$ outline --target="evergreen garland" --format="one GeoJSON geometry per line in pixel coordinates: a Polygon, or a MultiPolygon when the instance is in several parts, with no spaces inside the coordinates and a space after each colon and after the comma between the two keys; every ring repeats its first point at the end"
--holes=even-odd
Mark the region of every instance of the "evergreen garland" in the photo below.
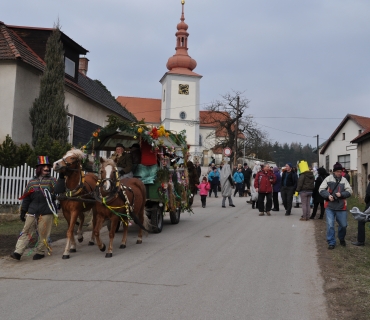
{"type": "Polygon", "coordinates": [[[32,138],[32,144],[35,148],[40,139],[47,137],[65,144],[68,138],[67,115],[65,104],[64,88],[65,74],[64,55],[63,46],[60,40],[61,34],[58,23],[55,27],[47,42],[46,47],[45,60],[46,66],[43,74],[41,78],[39,97],[35,99],[33,105],[30,109],[30,121],[33,127],[32,138]]]}

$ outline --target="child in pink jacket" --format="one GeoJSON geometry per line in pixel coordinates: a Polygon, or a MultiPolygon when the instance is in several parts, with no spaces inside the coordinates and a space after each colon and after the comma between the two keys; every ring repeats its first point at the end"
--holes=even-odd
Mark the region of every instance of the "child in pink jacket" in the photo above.
{"type": "Polygon", "coordinates": [[[201,200],[202,204],[202,207],[205,208],[206,206],[206,200],[208,193],[211,188],[211,186],[209,182],[207,181],[207,177],[203,177],[202,181],[197,187],[200,191],[201,200]]]}

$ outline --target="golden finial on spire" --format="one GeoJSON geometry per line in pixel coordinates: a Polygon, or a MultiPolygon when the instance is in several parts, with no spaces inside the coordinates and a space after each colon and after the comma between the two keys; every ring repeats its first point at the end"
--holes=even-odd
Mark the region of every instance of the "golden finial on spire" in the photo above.
{"type": "Polygon", "coordinates": [[[181,3],[184,5],[185,4],[185,0],[181,0],[181,3]]]}

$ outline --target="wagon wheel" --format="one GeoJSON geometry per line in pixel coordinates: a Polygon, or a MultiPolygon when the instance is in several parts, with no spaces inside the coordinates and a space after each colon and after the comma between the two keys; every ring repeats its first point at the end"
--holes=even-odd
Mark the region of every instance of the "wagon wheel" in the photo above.
{"type": "MultiPolygon", "coordinates": [[[[109,232],[111,229],[111,221],[109,220],[107,222],[107,226],[109,232]]],[[[115,232],[119,232],[118,231],[120,227],[121,222],[119,221],[116,228],[115,232]]]]}
{"type": "Polygon", "coordinates": [[[178,224],[180,220],[180,218],[181,208],[179,207],[174,210],[175,211],[170,211],[170,219],[172,224],[178,224]]]}
{"type": "Polygon", "coordinates": [[[154,205],[151,210],[151,218],[152,232],[155,233],[159,233],[162,231],[163,225],[163,207],[161,207],[158,205],[154,205]]]}

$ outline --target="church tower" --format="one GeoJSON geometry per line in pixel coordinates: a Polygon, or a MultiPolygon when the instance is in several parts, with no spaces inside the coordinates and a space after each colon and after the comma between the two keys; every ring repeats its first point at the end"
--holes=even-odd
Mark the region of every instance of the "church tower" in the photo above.
{"type": "Polygon", "coordinates": [[[189,33],[187,32],[188,26],[185,22],[184,11],[185,0],[182,0],[182,13],[180,21],[177,26],[176,39],[176,52],[173,56],[169,58],[166,66],[169,71],[161,78],[160,82],[162,86],[161,111],[161,121],[167,130],[172,130],[178,132],[186,129],[187,141],[190,146],[190,152],[198,151],[199,143],[199,115],[200,93],[200,79],[203,77],[193,71],[197,65],[196,61],[188,55],[188,39],[189,33]]]}

